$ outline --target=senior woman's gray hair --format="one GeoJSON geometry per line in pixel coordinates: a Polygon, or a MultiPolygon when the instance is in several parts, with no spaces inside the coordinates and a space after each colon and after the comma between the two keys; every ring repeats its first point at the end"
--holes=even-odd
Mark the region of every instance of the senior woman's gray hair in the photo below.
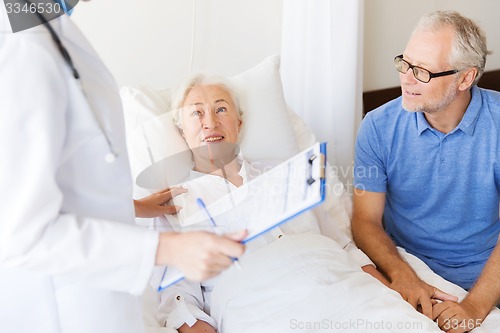
{"type": "Polygon", "coordinates": [[[170,109],[172,113],[172,118],[177,127],[181,130],[183,129],[182,118],[182,106],[188,94],[193,87],[200,86],[218,86],[224,88],[229,94],[233,100],[237,108],[237,112],[239,120],[243,120],[243,112],[241,108],[239,98],[231,84],[224,77],[216,76],[210,76],[206,74],[200,73],[188,78],[181,83],[174,93],[170,102],[170,109]]]}

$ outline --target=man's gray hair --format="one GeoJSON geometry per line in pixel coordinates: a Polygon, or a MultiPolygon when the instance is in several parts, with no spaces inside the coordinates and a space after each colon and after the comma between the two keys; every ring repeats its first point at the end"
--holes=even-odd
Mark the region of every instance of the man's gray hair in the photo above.
{"type": "Polygon", "coordinates": [[[451,27],[455,33],[455,38],[453,42],[449,62],[454,68],[459,70],[472,67],[477,68],[478,73],[473,84],[477,84],[484,71],[486,61],[486,57],[489,53],[487,49],[486,37],[484,31],[472,20],[455,11],[436,11],[423,16],[418,23],[413,32],[424,30],[430,30],[435,31],[447,26],[451,27]]]}

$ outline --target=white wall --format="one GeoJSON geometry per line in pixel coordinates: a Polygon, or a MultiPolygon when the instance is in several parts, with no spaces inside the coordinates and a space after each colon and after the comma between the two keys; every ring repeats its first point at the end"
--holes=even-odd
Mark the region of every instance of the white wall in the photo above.
{"type": "MultiPolygon", "coordinates": [[[[74,20],[86,34],[115,76],[119,85],[136,84],[146,84],[160,88],[176,83],[190,73],[190,59],[192,48],[193,27],[195,27],[192,71],[206,70],[225,75],[235,74],[257,63],[268,55],[280,52],[281,40],[281,0],[94,0],[87,3],[80,2],[73,15],[74,20]],[[193,22],[193,3],[195,18],[193,22]]],[[[488,58],[486,70],[500,69],[500,25],[497,17],[500,12],[500,0],[365,0],[365,26],[363,91],[367,91],[399,85],[398,77],[391,60],[404,49],[408,38],[419,17],[427,12],[439,9],[454,9],[476,20],[487,33],[489,47],[494,53],[488,58]]]]}
{"type": "MultiPolygon", "coordinates": [[[[80,2],[75,11],[73,18],[90,40],[114,75],[119,85],[143,84],[158,88],[165,88],[177,83],[191,73],[202,70],[224,75],[233,75],[253,66],[269,55],[281,52],[282,1],[292,0],[94,0],[88,3],[80,2]]],[[[413,28],[421,15],[429,11],[449,9],[456,10],[476,20],[487,33],[489,49],[494,53],[488,58],[486,70],[500,69],[500,27],[497,16],[500,11],[500,0],[364,0],[364,12],[363,75],[357,79],[362,82],[364,91],[399,86],[398,75],[393,65],[393,57],[402,52],[413,28]]],[[[339,160],[348,161],[353,154],[349,152],[354,144],[354,135],[335,142],[339,160]]],[[[340,117],[335,120],[348,126],[340,117]]],[[[315,0],[293,0],[314,3],[315,0]]],[[[362,117],[359,111],[356,125],[362,117]]],[[[356,113],[355,109],[342,111],[356,113]]],[[[324,125],[332,131],[335,127],[324,125]]],[[[350,179],[351,175],[347,175],[344,179],[350,179]]]]}
{"type": "Polygon", "coordinates": [[[364,83],[363,90],[368,91],[390,87],[399,85],[399,79],[393,65],[393,58],[404,50],[408,39],[419,18],[425,13],[437,10],[455,10],[475,20],[483,29],[486,33],[488,41],[488,48],[494,53],[487,58],[486,70],[500,69],[500,26],[499,21],[500,1],[494,0],[378,0],[365,0],[364,83]]]}
{"type": "Polygon", "coordinates": [[[80,1],[72,17],[89,39],[112,72],[120,86],[131,84],[145,84],[159,88],[167,87],[180,81],[191,72],[190,58],[193,51],[192,72],[204,70],[223,75],[236,74],[256,64],[269,55],[280,52],[281,36],[281,0],[94,0],[87,3],[80,1]]]}

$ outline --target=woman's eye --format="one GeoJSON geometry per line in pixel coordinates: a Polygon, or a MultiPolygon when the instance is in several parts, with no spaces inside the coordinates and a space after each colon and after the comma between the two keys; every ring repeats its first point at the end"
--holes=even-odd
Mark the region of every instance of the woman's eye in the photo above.
{"type": "Polygon", "coordinates": [[[197,110],[194,110],[191,114],[191,116],[200,116],[202,114],[201,111],[197,110]]]}
{"type": "Polygon", "coordinates": [[[219,107],[216,112],[218,113],[223,112],[227,112],[227,108],[223,107],[219,107]]]}

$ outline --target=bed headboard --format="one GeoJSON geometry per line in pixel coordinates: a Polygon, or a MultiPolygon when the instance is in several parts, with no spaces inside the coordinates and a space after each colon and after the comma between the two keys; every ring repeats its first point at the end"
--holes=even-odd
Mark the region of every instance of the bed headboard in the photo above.
{"type": "MultiPolygon", "coordinates": [[[[401,95],[401,88],[399,87],[395,87],[371,91],[365,92],[363,94],[363,113],[364,115],[368,112],[389,101],[401,95]]],[[[488,71],[484,73],[479,82],[478,86],[489,89],[500,91],[500,69],[498,70],[488,71]]]]}

